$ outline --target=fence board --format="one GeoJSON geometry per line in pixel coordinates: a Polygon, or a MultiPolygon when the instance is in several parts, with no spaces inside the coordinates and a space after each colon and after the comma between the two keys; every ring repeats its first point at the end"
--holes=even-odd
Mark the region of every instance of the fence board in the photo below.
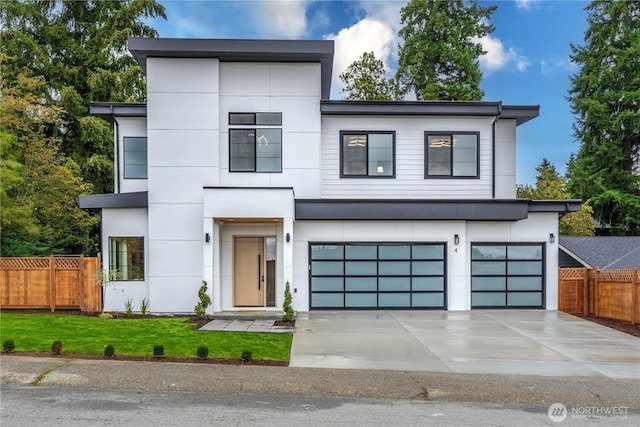
{"type": "Polygon", "coordinates": [[[86,258],[82,256],[53,256],[51,257],[25,258],[0,258],[0,305],[4,308],[19,309],[50,308],[53,312],[56,308],[77,309],[93,312],[102,311],[102,287],[95,280],[100,267],[99,257],[91,258],[86,258]]]}

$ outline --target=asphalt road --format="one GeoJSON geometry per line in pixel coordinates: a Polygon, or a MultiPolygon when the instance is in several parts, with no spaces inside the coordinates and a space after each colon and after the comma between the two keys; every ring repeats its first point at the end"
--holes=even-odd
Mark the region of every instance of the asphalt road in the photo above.
{"type": "Polygon", "coordinates": [[[8,386],[1,388],[0,421],[3,427],[16,427],[40,425],[79,426],[129,425],[140,426],[214,425],[219,426],[383,426],[509,426],[598,425],[635,426],[640,425],[639,411],[623,410],[616,416],[604,415],[585,417],[568,413],[564,422],[556,423],[548,416],[548,407],[512,404],[453,402],[431,402],[411,400],[392,400],[315,396],[291,396],[260,393],[161,392],[155,391],[95,389],[91,388],[25,387],[8,386]]]}

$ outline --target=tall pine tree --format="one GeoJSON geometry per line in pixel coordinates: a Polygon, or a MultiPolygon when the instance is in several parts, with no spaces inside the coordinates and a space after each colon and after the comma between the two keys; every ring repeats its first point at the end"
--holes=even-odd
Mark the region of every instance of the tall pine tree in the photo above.
{"type": "Polygon", "coordinates": [[[597,0],[587,6],[589,28],[586,32],[583,46],[571,45],[572,53],[571,59],[580,66],[580,71],[572,77],[572,86],[569,93],[569,99],[575,116],[574,135],[581,145],[577,154],[570,159],[568,171],[568,187],[571,193],[585,200],[590,200],[596,218],[604,226],[610,226],[612,234],[640,235],[640,19],[640,1],[626,1],[597,0]]]}

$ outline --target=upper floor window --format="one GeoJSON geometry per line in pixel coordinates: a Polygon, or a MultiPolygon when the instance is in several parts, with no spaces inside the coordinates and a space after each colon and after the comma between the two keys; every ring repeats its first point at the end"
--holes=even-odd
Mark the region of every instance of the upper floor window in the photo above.
{"type": "Polygon", "coordinates": [[[124,155],[124,179],[147,179],[147,137],[123,137],[124,155]]]}
{"type": "Polygon", "coordinates": [[[381,131],[365,132],[343,131],[340,133],[341,139],[341,177],[395,177],[395,132],[389,131],[379,132],[381,131]]]}
{"type": "Polygon", "coordinates": [[[230,172],[282,172],[282,129],[274,126],[282,126],[282,113],[229,113],[229,124],[242,126],[242,128],[229,129],[230,151],[230,172]],[[257,128],[256,125],[263,126],[273,126],[266,128],[257,128]]]}
{"type": "Polygon", "coordinates": [[[426,155],[425,164],[425,177],[458,177],[475,178],[479,176],[478,170],[479,158],[479,132],[460,132],[456,133],[442,132],[433,133],[425,132],[425,151],[426,155]]]}

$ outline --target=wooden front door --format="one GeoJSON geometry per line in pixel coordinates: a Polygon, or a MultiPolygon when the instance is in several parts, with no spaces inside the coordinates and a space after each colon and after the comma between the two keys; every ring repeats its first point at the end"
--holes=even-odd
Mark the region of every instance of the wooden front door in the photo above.
{"type": "Polygon", "coordinates": [[[266,300],[266,279],[264,245],[264,237],[234,237],[234,265],[233,269],[234,297],[234,306],[257,307],[264,307],[266,300]]]}

